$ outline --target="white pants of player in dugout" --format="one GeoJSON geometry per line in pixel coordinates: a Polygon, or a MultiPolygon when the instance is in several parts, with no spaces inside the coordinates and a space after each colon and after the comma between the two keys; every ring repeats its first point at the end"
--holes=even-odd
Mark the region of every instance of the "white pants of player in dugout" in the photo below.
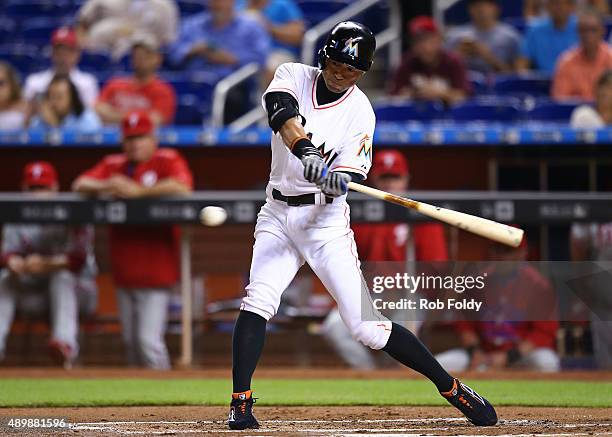
{"type": "Polygon", "coordinates": [[[289,206],[283,202],[272,199],[268,192],[268,200],[259,213],[255,230],[255,239],[250,274],[250,283],[246,288],[247,294],[240,309],[255,313],[268,320],[275,314],[280,303],[281,295],[302,265],[307,262],[335,300],[341,317],[355,339],[373,349],[381,349],[387,344],[391,330],[391,323],[370,305],[362,309],[362,291],[366,286],[362,276],[352,231],[350,227],[349,207],[344,198],[336,198],[332,204],[289,206]]]}
{"type": "Polygon", "coordinates": [[[67,344],[70,348],[75,358],[78,353],[78,320],[79,302],[77,294],[77,287],[75,275],[67,270],[60,270],[47,275],[35,276],[27,275],[20,278],[12,275],[5,269],[0,272],[0,360],[4,354],[7,337],[17,308],[24,314],[39,316],[50,313],[51,339],[67,344]]]}

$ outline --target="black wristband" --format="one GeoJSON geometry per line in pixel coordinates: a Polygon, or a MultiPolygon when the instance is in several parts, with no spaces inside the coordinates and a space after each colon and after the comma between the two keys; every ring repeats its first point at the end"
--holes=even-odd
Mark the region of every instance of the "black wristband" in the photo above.
{"type": "Polygon", "coordinates": [[[323,159],[322,155],[309,139],[304,137],[297,140],[294,143],[291,150],[294,155],[301,159],[302,157],[311,155],[321,157],[319,158],[323,159]]]}
{"type": "Polygon", "coordinates": [[[468,354],[470,359],[472,358],[474,354],[477,349],[477,347],[473,345],[465,348],[465,349],[468,354]]]}

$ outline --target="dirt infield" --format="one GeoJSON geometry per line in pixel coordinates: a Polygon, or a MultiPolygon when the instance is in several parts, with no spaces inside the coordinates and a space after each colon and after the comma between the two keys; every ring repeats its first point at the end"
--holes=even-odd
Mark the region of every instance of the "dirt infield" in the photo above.
{"type": "Polygon", "coordinates": [[[450,407],[259,407],[255,411],[262,424],[261,429],[242,432],[230,432],[223,423],[227,413],[227,407],[113,407],[109,408],[74,408],[0,409],[0,417],[2,434],[10,417],[66,418],[71,427],[63,430],[21,429],[19,434],[30,436],[70,435],[75,436],[160,435],[296,436],[354,436],[370,435],[387,436],[433,436],[443,435],[466,436],[528,436],[612,435],[612,419],[609,409],[542,408],[510,407],[499,407],[500,423],[497,427],[479,428],[471,426],[450,407]]]}

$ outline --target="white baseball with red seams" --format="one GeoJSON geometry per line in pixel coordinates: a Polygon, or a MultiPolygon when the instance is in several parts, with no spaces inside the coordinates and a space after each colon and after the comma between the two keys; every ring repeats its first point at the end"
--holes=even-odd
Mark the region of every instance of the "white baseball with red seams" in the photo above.
{"type": "MultiPolygon", "coordinates": [[[[336,301],[341,316],[354,338],[374,349],[381,349],[387,344],[392,324],[370,305],[362,309],[362,289],[364,284],[350,222],[350,211],[345,195],[336,198],[328,205],[319,188],[303,178],[303,164],[284,144],[279,134],[272,134],[272,160],[270,178],[266,191],[266,203],[258,214],[249,283],[241,309],[255,313],[268,320],[276,313],[282,294],[302,265],[307,262],[336,301]],[[274,188],[286,196],[314,193],[316,205],[289,206],[271,196],[274,188]]],[[[319,105],[316,100],[316,79],[321,74],[319,69],[296,63],[282,64],[276,71],[274,79],[265,92],[287,92],[297,99],[300,112],[306,119],[305,131],[323,155],[330,170],[356,173],[366,177],[372,163],[372,140],[375,123],[375,116],[368,98],[357,86],[350,87],[341,98],[327,105],[319,105]]]]}

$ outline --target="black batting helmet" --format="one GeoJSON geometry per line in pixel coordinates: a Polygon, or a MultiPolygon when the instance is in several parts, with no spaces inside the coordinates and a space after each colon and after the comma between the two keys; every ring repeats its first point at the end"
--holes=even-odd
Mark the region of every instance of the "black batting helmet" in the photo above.
{"type": "Polygon", "coordinates": [[[327,58],[350,65],[362,71],[368,71],[372,64],[374,54],[376,47],[376,41],[372,32],[364,25],[356,22],[348,21],[337,23],[331,31],[323,48],[319,49],[318,58],[319,68],[323,69],[327,58]]]}

